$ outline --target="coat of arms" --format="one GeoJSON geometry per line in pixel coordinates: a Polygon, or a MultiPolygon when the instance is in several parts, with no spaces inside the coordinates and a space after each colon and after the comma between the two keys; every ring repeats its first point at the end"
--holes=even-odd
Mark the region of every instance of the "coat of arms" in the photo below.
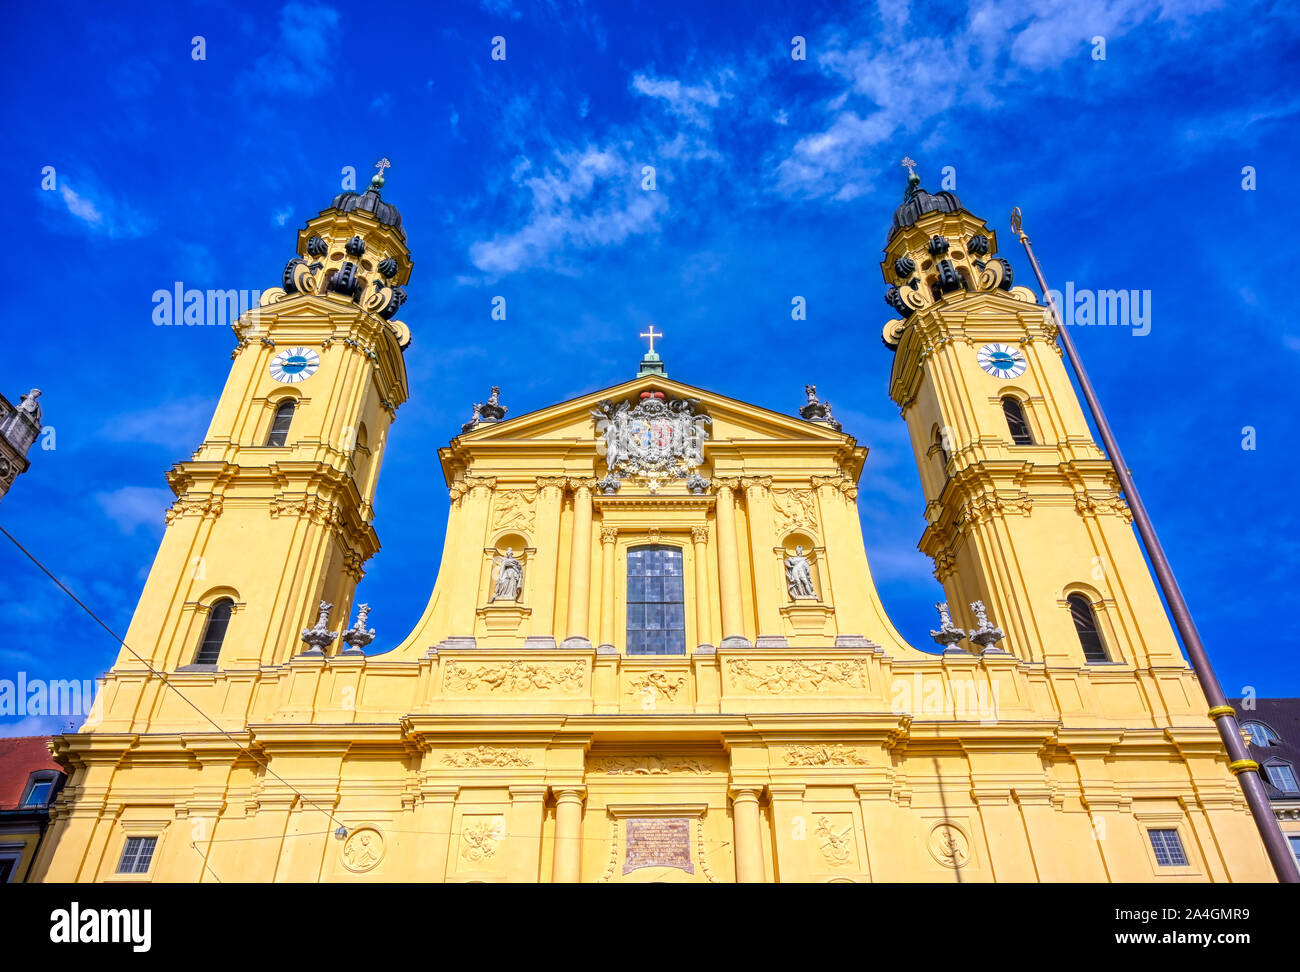
{"type": "Polygon", "coordinates": [[[694,413],[699,400],[667,400],[662,392],[646,391],[634,407],[625,401],[615,404],[606,399],[593,411],[598,437],[597,452],[605,457],[609,474],[599,484],[606,493],[616,493],[622,479],[632,476],[645,478],[652,492],[658,489],[664,479],[685,479],[692,492],[703,492],[708,482],[694,470],[704,462],[703,448],[711,418],[694,413]]]}

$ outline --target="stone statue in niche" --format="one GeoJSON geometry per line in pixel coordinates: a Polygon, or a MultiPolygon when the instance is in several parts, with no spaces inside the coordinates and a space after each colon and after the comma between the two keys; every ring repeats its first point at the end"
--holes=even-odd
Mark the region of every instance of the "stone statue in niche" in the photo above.
{"type": "Polygon", "coordinates": [[[793,599],[816,599],[816,593],[813,585],[810,560],[803,555],[803,545],[797,545],[793,556],[785,558],[784,563],[789,593],[793,599]]]}
{"type": "Polygon", "coordinates": [[[514,555],[513,548],[507,548],[505,555],[497,559],[498,567],[496,583],[490,601],[515,601],[519,599],[522,588],[522,564],[514,555]]]}

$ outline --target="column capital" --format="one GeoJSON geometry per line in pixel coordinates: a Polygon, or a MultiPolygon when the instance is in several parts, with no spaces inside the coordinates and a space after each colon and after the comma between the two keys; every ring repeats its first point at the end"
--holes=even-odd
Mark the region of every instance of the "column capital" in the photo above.
{"type": "Polygon", "coordinates": [[[576,493],[589,492],[597,486],[598,480],[594,478],[571,477],[567,479],[567,486],[576,493]]]}
{"type": "Polygon", "coordinates": [[[587,790],[586,785],[552,785],[550,789],[555,798],[557,803],[581,803],[585,801],[587,790]]]}
{"type": "Polygon", "coordinates": [[[613,527],[602,527],[600,535],[602,544],[611,544],[616,542],[619,532],[617,528],[613,527]]]}
{"type": "Polygon", "coordinates": [[[740,477],[739,482],[742,487],[747,490],[766,490],[771,488],[773,480],[772,476],[747,476],[745,477],[740,477]]]}
{"type": "Polygon", "coordinates": [[[814,488],[830,488],[838,490],[851,500],[856,501],[858,494],[858,488],[852,479],[842,473],[838,473],[831,475],[815,475],[810,478],[814,488]]]}
{"type": "Polygon", "coordinates": [[[535,483],[538,489],[557,489],[563,491],[569,480],[565,477],[543,476],[545,477],[535,477],[535,483]]]}
{"type": "Polygon", "coordinates": [[[709,535],[709,529],[707,525],[702,526],[695,526],[691,528],[691,533],[692,541],[697,544],[701,544],[707,542],[709,535]]]}
{"type": "Polygon", "coordinates": [[[494,490],[497,482],[496,477],[469,476],[467,475],[452,483],[449,489],[449,496],[454,501],[458,500],[466,493],[478,489],[494,490]]]}
{"type": "Polygon", "coordinates": [[[764,785],[752,786],[737,786],[733,785],[728,789],[733,802],[752,802],[757,803],[760,799],[764,789],[764,785]]]}
{"type": "Polygon", "coordinates": [[[718,477],[714,476],[711,481],[711,485],[718,490],[735,490],[740,488],[741,482],[740,477],[718,477]]]}

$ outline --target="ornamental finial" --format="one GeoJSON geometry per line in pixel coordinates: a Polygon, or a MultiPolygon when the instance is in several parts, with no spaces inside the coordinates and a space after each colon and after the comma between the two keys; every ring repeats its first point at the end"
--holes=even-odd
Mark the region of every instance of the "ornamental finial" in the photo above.
{"type": "Polygon", "coordinates": [[[900,165],[907,168],[909,172],[907,189],[905,191],[905,200],[911,197],[920,184],[920,178],[915,171],[916,162],[909,157],[905,156],[900,165]]]}
{"type": "Polygon", "coordinates": [[[385,184],[385,179],[383,174],[385,169],[391,167],[389,160],[385,157],[380,159],[375,165],[376,169],[378,170],[371,180],[371,187],[376,190],[382,188],[385,184]]]}
{"type": "Polygon", "coordinates": [[[931,637],[947,651],[963,651],[956,645],[968,635],[965,630],[954,626],[947,602],[939,602],[934,605],[940,617],[940,629],[930,631],[931,637]]]}

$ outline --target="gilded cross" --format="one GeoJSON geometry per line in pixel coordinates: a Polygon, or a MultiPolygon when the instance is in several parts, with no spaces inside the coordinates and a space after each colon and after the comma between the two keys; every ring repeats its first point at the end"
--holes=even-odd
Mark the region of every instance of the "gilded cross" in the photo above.
{"type": "Polygon", "coordinates": [[[900,165],[909,169],[909,175],[914,175],[914,169],[917,163],[909,157],[905,157],[901,162],[900,165]]]}
{"type": "Polygon", "coordinates": [[[649,338],[649,353],[654,355],[654,342],[656,338],[660,338],[664,336],[662,332],[658,333],[655,332],[653,322],[649,327],[648,332],[640,334],[639,337],[645,338],[649,338]]]}
{"type": "Polygon", "coordinates": [[[391,164],[387,158],[381,158],[376,164],[375,166],[378,170],[378,174],[382,179],[383,175],[383,171],[387,168],[391,167],[391,164]]]}

